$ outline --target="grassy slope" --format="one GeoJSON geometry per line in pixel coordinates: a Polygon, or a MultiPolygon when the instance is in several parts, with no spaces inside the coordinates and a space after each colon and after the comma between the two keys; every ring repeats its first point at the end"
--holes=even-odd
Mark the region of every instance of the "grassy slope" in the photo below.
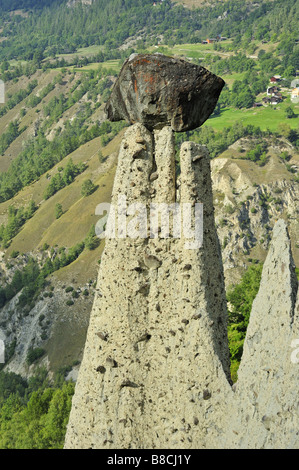
{"type": "MultiPolygon", "coordinates": [[[[123,131],[102,150],[104,157],[108,157],[106,161],[100,164],[97,151],[101,148],[100,137],[87,143],[68,156],[47,173],[54,175],[60,166],[64,167],[71,157],[75,163],[82,161],[87,162],[88,168],[70,185],[61,190],[45,202],[42,197],[49,182],[45,174],[36,182],[25,188],[11,200],[0,204],[0,224],[6,219],[8,208],[12,203],[16,206],[27,205],[32,198],[40,206],[32,218],[28,220],[7,251],[7,258],[13,250],[24,252],[38,250],[45,244],[69,247],[83,240],[87,234],[92,224],[96,224],[95,207],[101,202],[109,202],[111,194],[117,158],[117,153],[123,131]],[[85,198],[81,196],[81,184],[88,177],[99,187],[92,195],[85,198]],[[61,203],[65,213],[57,220],[55,216],[55,207],[56,203],[61,203]]],[[[71,358],[75,358],[82,342],[82,331],[86,331],[90,309],[92,304],[92,294],[87,298],[81,296],[70,309],[64,303],[61,307],[55,329],[47,345],[47,351],[53,367],[69,363],[71,358]]],[[[284,110],[289,103],[286,101],[274,109],[266,107],[246,110],[224,110],[219,117],[208,119],[205,124],[220,130],[238,121],[259,126],[263,129],[276,130],[279,122],[287,122],[293,129],[298,126],[299,118],[286,120],[284,110]]],[[[51,275],[52,286],[74,285],[81,286],[90,280],[96,280],[100,259],[104,246],[102,241],[98,248],[92,251],[85,250],[76,261],[51,275]]],[[[68,92],[70,88],[82,73],[91,69],[97,69],[100,64],[90,64],[85,67],[76,69],[69,67],[69,72],[75,72],[74,82],[69,81],[70,75],[66,73],[63,85],[57,85],[36,108],[29,109],[21,121],[21,126],[29,127],[8,149],[4,156],[0,158],[0,171],[5,171],[11,160],[16,157],[22,146],[23,141],[32,133],[34,122],[40,115],[36,110],[41,110],[53,96],[68,92]]],[[[244,160],[238,160],[238,165],[256,184],[267,182],[274,178],[290,178],[290,173],[286,171],[279,160],[274,160],[263,168],[244,160]]],[[[166,53],[194,59],[198,59],[208,53],[218,53],[210,46],[199,44],[185,44],[166,49],[166,53]]],[[[18,117],[26,99],[0,119],[0,132],[3,132],[10,121],[18,117]]],[[[61,70],[57,69],[44,73],[38,71],[36,75],[39,82],[34,94],[52,80],[61,70]]],[[[79,110],[80,104],[76,104],[65,112],[62,120],[51,127],[52,131],[66,119],[71,119],[79,110]]],[[[17,84],[8,83],[8,90],[13,94],[20,86],[25,88],[30,80],[22,78],[17,84]]],[[[243,74],[236,73],[223,77],[230,87],[236,79],[243,79],[243,74]]],[[[119,61],[107,61],[102,66],[119,70],[121,65],[119,61]]],[[[220,156],[225,158],[238,157],[238,152],[231,148],[220,156]]],[[[94,113],[93,121],[99,118],[101,111],[101,107],[94,113]]],[[[87,48],[80,53],[94,53],[93,48],[87,48]]],[[[266,253],[256,253],[254,257],[263,258],[266,253]]],[[[299,115],[299,106],[295,108],[299,115]]]]}
{"type": "Polygon", "coordinates": [[[12,250],[23,252],[31,251],[47,243],[51,246],[56,245],[70,247],[84,239],[92,224],[96,223],[95,208],[101,202],[109,202],[113,183],[117,149],[122,135],[118,135],[103,151],[104,156],[110,155],[106,162],[100,164],[97,156],[100,146],[100,138],[95,139],[81,147],[68,156],[48,173],[55,174],[59,166],[64,166],[71,157],[75,163],[82,161],[87,162],[88,167],[82,174],[78,176],[72,184],[64,188],[47,200],[43,201],[43,194],[49,182],[45,174],[36,182],[25,188],[11,200],[0,205],[0,210],[6,211],[11,204],[20,205],[33,198],[40,207],[31,219],[25,224],[20,232],[14,239],[7,253],[9,255],[12,250]],[[89,177],[99,188],[90,196],[83,198],[81,194],[82,182],[89,177]],[[65,212],[59,219],[55,219],[55,206],[59,202],[65,212]],[[77,225],[74,231],[74,221],[77,225]]]}
{"type": "MultiPolygon", "coordinates": [[[[49,183],[45,173],[35,182],[24,188],[10,200],[0,204],[0,224],[6,222],[9,206],[26,206],[32,199],[40,206],[33,217],[23,226],[21,230],[13,240],[6,254],[7,259],[14,249],[22,253],[38,250],[46,243],[52,246],[56,245],[70,247],[81,241],[85,238],[91,227],[98,219],[94,212],[98,203],[110,201],[117,158],[117,153],[123,131],[103,149],[101,145],[101,138],[99,137],[83,145],[65,158],[47,173],[51,176],[56,174],[59,167],[64,167],[70,158],[76,163],[83,161],[87,163],[87,169],[70,185],[64,188],[47,200],[44,200],[43,195],[49,183]],[[83,180],[90,178],[97,186],[97,190],[90,196],[83,198],[80,193],[83,180]],[[62,205],[64,213],[59,219],[55,219],[55,206],[58,202],[62,205]],[[104,159],[103,163],[99,163],[98,152],[101,148],[104,159]]],[[[28,126],[28,131],[18,138],[8,149],[5,156],[0,157],[0,171],[5,171],[8,165],[18,154],[24,141],[32,132],[34,123],[40,114],[35,111],[42,108],[54,95],[58,96],[61,92],[66,93],[83,72],[79,71],[72,82],[69,79],[70,75],[66,74],[62,85],[57,85],[36,108],[29,108],[26,115],[21,119],[21,126],[28,126]]],[[[78,281],[84,282],[88,278],[95,279],[98,268],[97,262],[100,257],[103,244],[94,252],[84,252],[81,257],[90,261],[95,257],[96,266],[91,262],[82,263],[79,261],[63,269],[62,278],[68,273],[71,278],[77,272],[78,281]]],[[[37,72],[38,86],[33,92],[34,95],[55,77],[59,73],[58,69],[45,73],[37,72]]],[[[11,119],[19,116],[20,109],[25,106],[25,99],[0,119],[0,129],[4,130],[11,119]]],[[[21,83],[22,88],[28,86],[29,80],[22,78],[18,84],[9,83],[7,89],[12,94],[17,90],[21,83]]],[[[65,112],[61,121],[71,119],[80,109],[78,103],[65,112]]],[[[93,123],[99,118],[102,111],[99,107],[90,118],[93,123]]],[[[55,123],[51,128],[52,132],[59,123],[55,123]]]]}
{"type": "MultiPolygon", "coordinates": [[[[29,219],[14,239],[6,253],[6,259],[10,258],[10,253],[14,250],[21,252],[38,252],[45,242],[52,246],[70,247],[84,240],[92,225],[96,223],[99,217],[94,214],[97,204],[110,201],[117,159],[117,154],[123,131],[106,146],[102,148],[100,137],[88,142],[66,157],[48,172],[49,176],[58,172],[58,167],[65,167],[70,158],[76,163],[83,161],[87,163],[87,169],[70,185],[64,188],[47,200],[42,199],[44,192],[49,183],[45,173],[37,181],[26,187],[10,200],[0,204],[0,224],[6,221],[9,205],[26,206],[32,198],[39,206],[33,217],[29,219]],[[82,182],[89,178],[99,187],[92,195],[82,198],[81,193],[82,182]],[[55,219],[55,207],[56,203],[61,203],[65,213],[59,219],[55,219]],[[105,161],[100,163],[98,153],[100,148],[105,161]]],[[[94,288],[89,288],[89,296],[80,295],[71,307],[67,306],[64,295],[60,301],[59,296],[53,305],[56,318],[51,336],[44,345],[51,365],[51,370],[56,370],[62,366],[69,365],[81,355],[84,344],[94,292],[94,288]]],[[[71,285],[75,288],[83,286],[90,282],[94,283],[97,278],[99,263],[104,246],[104,240],[98,247],[92,251],[85,249],[76,261],[54,273],[48,279],[56,289],[62,289],[66,286],[71,285]]],[[[60,92],[67,92],[74,82],[69,83],[67,74],[63,85],[56,85],[55,89],[36,108],[30,109],[21,121],[21,125],[27,125],[30,133],[34,122],[38,117],[37,108],[41,109],[54,95],[58,96],[60,92]]],[[[37,90],[44,87],[59,71],[55,70],[41,75],[37,90]]],[[[78,111],[80,105],[76,104],[64,113],[63,119],[71,119],[78,111]]],[[[13,144],[8,149],[12,159],[18,155],[18,146],[13,144]]],[[[0,119],[0,124],[4,129],[9,121],[8,113],[0,119]]],[[[94,122],[99,118],[102,111],[99,107],[90,118],[94,122]]],[[[14,116],[19,114],[19,110],[25,105],[22,101],[12,110],[14,116]]],[[[1,171],[5,170],[4,157],[0,158],[1,171]]],[[[75,81],[82,71],[75,75],[75,81]]],[[[27,85],[27,79],[21,85],[27,85]]],[[[56,123],[51,129],[56,127],[56,123]]]]}

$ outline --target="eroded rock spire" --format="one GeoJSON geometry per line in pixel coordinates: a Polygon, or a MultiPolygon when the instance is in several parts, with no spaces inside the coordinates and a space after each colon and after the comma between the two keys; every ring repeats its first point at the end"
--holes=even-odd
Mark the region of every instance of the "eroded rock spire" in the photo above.
{"type": "MultiPolygon", "coordinates": [[[[181,238],[150,237],[150,230],[146,238],[122,238],[107,240],[102,260],[98,283],[99,292],[94,301],[83,360],[76,388],[65,446],[89,448],[172,448],[206,446],[207,427],[211,436],[218,431],[224,392],[229,389],[229,356],[226,329],[227,315],[221,258],[214,222],[209,156],[205,148],[192,143],[184,143],[181,150],[181,180],[177,205],[183,209],[183,204],[190,203],[191,208],[198,200],[203,202],[204,245],[197,249],[187,249],[183,229],[181,238]],[[212,406],[215,414],[208,413],[212,406]]],[[[127,130],[121,144],[112,200],[116,204],[120,195],[125,196],[128,203],[136,201],[145,205],[148,212],[159,209],[159,203],[175,203],[174,139],[172,131],[167,126],[153,135],[142,124],[135,124],[127,130]]],[[[126,213],[127,228],[135,217],[126,213]]]]}

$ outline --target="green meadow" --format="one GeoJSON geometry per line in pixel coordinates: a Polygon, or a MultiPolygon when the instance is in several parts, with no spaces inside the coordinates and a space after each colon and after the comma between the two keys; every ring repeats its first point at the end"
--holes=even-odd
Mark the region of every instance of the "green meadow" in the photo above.
{"type": "Polygon", "coordinates": [[[288,119],[287,120],[285,110],[290,105],[290,101],[288,99],[278,105],[256,108],[242,109],[226,108],[222,110],[220,115],[215,117],[211,117],[203,124],[212,127],[216,130],[222,130],[226,127],[232,126],[236,122],[241,122],[245,125],[251,124],[261,128],[261,130],[266,130],[277,131],[279,124],[283,123],[288,125],[293,129],[299,129],[299,105],[294,106],[294,110],[297,115],[296,118],[288,119]]]}

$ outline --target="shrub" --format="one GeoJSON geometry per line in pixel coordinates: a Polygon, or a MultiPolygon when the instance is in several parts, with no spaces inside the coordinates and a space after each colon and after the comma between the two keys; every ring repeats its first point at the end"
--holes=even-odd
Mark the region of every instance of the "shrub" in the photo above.
{"type": "Polygon", "coordinates": [[[55,207],[55,217],[56,219],[60,218],[63,214],[63,212],[62,205],[59,203],[57,203],[55,207]]]}
{"type": "Polygon", "coordinates": [[[95,229],[95,225],[92,225],[92,226],[87,236],[84,241],[85,247],[90,250],[95,250],[93,249],[97,248],[100,243],[100,239],[96,236],[95,229]]]}
{"type": "Polygon", "coordinates": [[[229,204],[225,206],[225,210],[227,214],[233,214],[235,211],[235,207],[233,207],[233,206],[229,204]]]}
{"type": "Polygon", "coordinates": [[[81,195],[84,197],[86,197],[92,194],[96,189],[96,187],[90,179],[88,179],[83,182],[81,190],[81,195]]]}

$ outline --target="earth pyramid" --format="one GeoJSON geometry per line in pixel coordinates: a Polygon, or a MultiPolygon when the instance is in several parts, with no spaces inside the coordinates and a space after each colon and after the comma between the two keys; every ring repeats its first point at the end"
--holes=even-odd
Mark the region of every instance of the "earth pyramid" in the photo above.
{"type": "MultiPolygon", "coordinates": [[[[209,153],[206,148],[192,142],[186,142],[181,145],[179,172],[175,160],[174,132],[189,130],[202,125],[213,111],[225,82],[202,67],[158,54],[132,55],[124,64],[106,107],[108,118],[112,120],[126,119],[130,124],[122,139],[108,220],[105,229],[106,238],[84,353],[77,381],[64,448],[129,449],[277,448],[299,448],[299,419],[298,406],[299,366],[294,345],[299,337],[298,286],[287,228],[284,220],[278,220],[274,228],[271,247],[264,265],[260,289],[253,305],[237,383],[231,383],[229,352],[227,336],[227,309],[221,252],[215,225],[209,153]]],[[[102,223],[98,236],[104,235],[102,223]]]]}

